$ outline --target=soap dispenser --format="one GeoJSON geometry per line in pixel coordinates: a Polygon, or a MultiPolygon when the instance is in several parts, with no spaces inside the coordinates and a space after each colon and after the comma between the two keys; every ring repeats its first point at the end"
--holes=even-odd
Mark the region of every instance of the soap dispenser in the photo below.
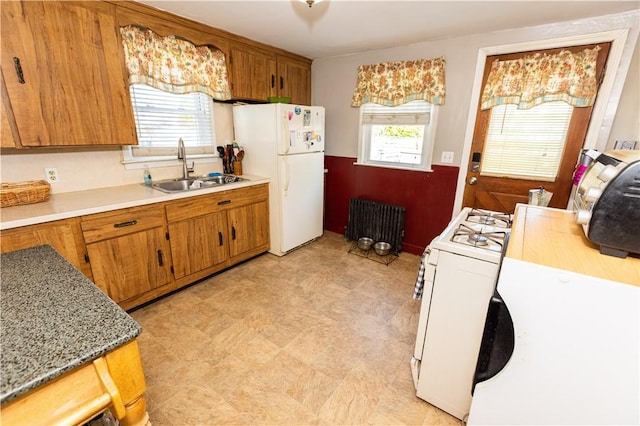
{"type": "Polygon", "coordinates": [[[143,177],[144,181],[144,184],[150,186],[152,183],[152,178],[149,170],[148,165],[145,165],[143,177]]]}

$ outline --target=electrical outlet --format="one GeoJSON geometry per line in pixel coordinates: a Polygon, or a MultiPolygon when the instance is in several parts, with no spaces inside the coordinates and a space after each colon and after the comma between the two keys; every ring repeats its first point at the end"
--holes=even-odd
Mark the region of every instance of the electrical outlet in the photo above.
{"type": "Polygon", "coordinates": [[[55,183],[60,182],[60,178],[56,167],[48,167],[48,168],[44,168],[44,171],[45,177],[48,183],[55,183]]]}
{"type": "Polygon", "coordinates": [[[449,164],[453,163],[454,159],[454,152],[444,151],[441,155],[441,163],[445,164],[449,164]]]}

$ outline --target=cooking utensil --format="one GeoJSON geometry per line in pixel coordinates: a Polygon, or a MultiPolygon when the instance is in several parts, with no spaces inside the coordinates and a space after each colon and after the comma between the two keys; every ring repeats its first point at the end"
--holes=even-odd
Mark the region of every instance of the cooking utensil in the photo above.
{"type": "Polygon", "coordinates": [[[244,150],[240,150],[237,155],[237,160],[241,162],[243,159],[245,154],[244,150]]]}

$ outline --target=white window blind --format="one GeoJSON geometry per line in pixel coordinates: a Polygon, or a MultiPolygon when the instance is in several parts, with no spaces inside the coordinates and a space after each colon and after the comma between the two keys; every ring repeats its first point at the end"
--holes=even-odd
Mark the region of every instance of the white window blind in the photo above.
{"type": "Polygon", "coordinates": [[[134,157],[172,156],[176,154],[178,140],[182,137],[188,154],[213,154],[215,145],[214,119],[213,112],[213,100],[207,95],[202,93],[176,94],[162,91],[143,84],[133,84],[130,88],[139,145],[132,147],[131,152],[134,157]]]}
{"type": "Polygon", "coordinates": [[[370,103],[362,105],[362,124],[375,124],[384,125],[388,124],[403,125],[415,125],[417,124],[428,125],[430,120],[431,104],[421,101],[416,101],[393,107],[384,106],[377,104],[370,103]]]}
{"type": "Polygon", "coordinates": [[[522,110],[515,105],[500,105],[492,108],[488,132],[485,143],[481,164],[481,175],[506,177],[518,179],[530,179],[548,181],[555,181],[564,149],[567,131],[570,123],[573,107],[563,102],[544,103],[530,109],[522,110]]]}

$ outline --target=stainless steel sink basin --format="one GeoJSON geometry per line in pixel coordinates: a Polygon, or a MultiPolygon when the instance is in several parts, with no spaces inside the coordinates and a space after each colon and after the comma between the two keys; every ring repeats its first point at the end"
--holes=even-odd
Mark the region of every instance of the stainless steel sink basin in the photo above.
{"type": "Polygon", "coordinates": [[[192,178],[186,179],[178,178],[180,179],[172,179],[159,181],[152,184],[153,188],[166,193],[172,193],[197,190],[243,181],[244,179],[234,175],[223,175],[221,176],[192,178]],[[200,181],[200,187],[197,188],[193,185],[195,181],[200,181]]]}

